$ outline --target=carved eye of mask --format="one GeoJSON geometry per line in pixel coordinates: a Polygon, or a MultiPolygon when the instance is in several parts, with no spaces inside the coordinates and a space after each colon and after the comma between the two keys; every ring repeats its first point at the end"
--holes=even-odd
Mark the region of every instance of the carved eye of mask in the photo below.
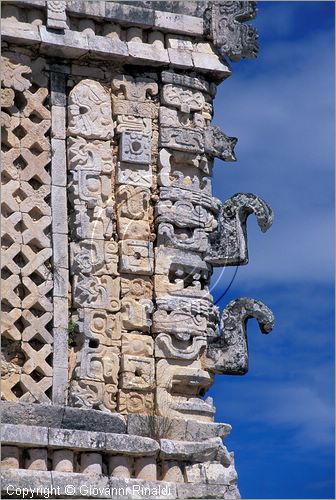
{"type": "Polygon", "coordinates": [[[100,183],[98,179],[94,178],[88,178],[87,181],[87,187],[89,191],[94,192],[99,192],[100,190],[100,183]]]}
{"type": "Polygon", "coordinates": [[[140,153],[142,148],[142,146],[140,142],[138,141],[132,141],[131,144],[131,148],[133,153],[140,153]]]}
{"type": "Polygon", "coordinates": [[[95,318],[93,322],[93,326],[96,331],[103,331],[105,326],[105,322],[103,318],[95,318]]]}

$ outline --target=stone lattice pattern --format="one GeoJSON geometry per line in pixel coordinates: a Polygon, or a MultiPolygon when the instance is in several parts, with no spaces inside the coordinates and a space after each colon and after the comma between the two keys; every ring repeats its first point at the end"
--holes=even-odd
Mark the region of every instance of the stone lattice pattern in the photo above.
{"type": "Polygon", "coordinates": [[[38,70],[39,61],[33,61],[28,57],[11,53],[3,53],[1,82],[2,130],[2,168],[1,172],[2,190],[1,214],[2,218],[2,309],[3,313],[2,330],[2,399],[32,402],[49,403],[51,398],[53,337],[51,332],[52,320],[52,308],[51,291],[53,287],[53,279],[51,237],[51,185],[50,166],[51,154],[50,139],[51,117],[49,103],[48,75],[41,75],[38,70]]]}
{"type": "Polygon", "coordinates": [[[210,280],[214,267],[235,266],[248,264],[247,217],[253,213],[263,233],[272,225],[273,211],[263,199],[251,193],[236,193],[223,202],[212,196],[212,175],[215,158],[224,162],[234,162],[236,140],[211,122],[217,85],[232,74],[227,62],[257,55],[256,29],[243,23],[256,15],[255,2],[164,2],[135,2],[133,6],[117,2],[9,0],[3,7],[2,117],[2,274],[3,286],[2,395],[4,412],[3,483],[23,487],[30,483],[40,486],[93,483],[99,487],[136,485],[169,485],[169,498],[239,498],[233,454],[222,444],[232,427],[214,422],[215,408],[212,399],[205,397],[217,374],[245,374],[248,368],[247,321],[256,317],[263,334],[273,329],[274,316],[262,302],[252,298],[236,298],[220,312],[211,295],[210,280]]]}

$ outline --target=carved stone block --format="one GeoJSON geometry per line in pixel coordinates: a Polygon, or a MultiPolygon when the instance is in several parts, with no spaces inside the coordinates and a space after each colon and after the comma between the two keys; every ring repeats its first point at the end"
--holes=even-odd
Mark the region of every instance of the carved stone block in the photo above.
{"type": "Polygon", "coordinates": [[[64,30],[64,29],[68,28],[67,22],[66,9],[66,1],[56,1],[47,1],[47,24],[48,28],[64,30]]]}
{"type": "Polygon", "coordinates": [[[100,174],[109,174],[113,171],[112,154],[112,150],[110,141],[88,140],[83,137],[68,137],[68,166],[70,170],[86,170],[100,174]]]}
{"type": "Polygon", "coordinates": [[[29,58],[21,54],[13,54],[15,53],[8,54],[4,53],[1,59],[2,60],[2,64],[1,81],[5,87],[10,87],[18,91],[22,92],[30,88],[31,82],[25,77],[22,75],[29,75],[32,71],[29,58]]]}
{"type": "Polygon", "coordinates": [[[121,297],[129,298],[137,300],[144,299],[151,299],[153,291],[153,286],[150,278],[145,277],[139,278],[135,278],[131,276],[125,277],[121,277],[121,297]]]}
{"type": "Polygon", "coordinates": [[[109,206],[113,206],[114,202],[112,194],[113,193],[112,186],[112,181],[110,175],[98,175],[96,171],[82,170],[72,172],[72,181],[69,187],[70,197],[74,205],[83,204],[89,208],[93,208],[97,206],[104,208],[109,206]]]}
{"type": "MultiPolygon", "coordinates": [[[[164,83],[168,83],[185,87],[193,88],[214,95],[215,90],[215,86],[213,83],[209,84],[206,80],[198,77],[191,77],[187,75],[180,74],[169,71],[163,71],[161,74],[161,78],[164,83]]],[[[169,37],[170,42],[168,42],[172,48],[179,48],[179,49],[188,47],[192,51],[192,45],[189,41],[175,40],[171,37],[169,37]]]]}
{"type": "Polygon", "coordinates": [[[34,155],[38,156],[40,151],[50,151],[50,142],[47,136],[51,126],[51,121],[48,119],[44,119],[38,122],[33,122],[30,118],[26,118],[22,117],[20,120],[20,130],[23,136],[20,140],[20,147],[29,149],[34,155]]]}
{"type": "Polygon", "coordinates": [[[153,325],[152,329],[153,333],[167,333],[171,335],[176,335],[177,337],[182,339],[189,338],[190,335],[195,336],[203,335],[207,327],[207,319],[203,316],[193,314],[187,311],[172,311],[156,310],[153,315],[153,325]]]}
{"type": "Polygon", "coordinates": [[[86,380],[72,380],[70,387],[70,402],[72,406],[83,408],[90,408],[99,409],[103,411],[115,411],[116,407],[116,403],[117,387],[111,384],[105,384],[102,382],[98,382],[90,380],[86,380]]]}
{"type": "Polygon", "coordinates": [[[10,108],[14,105],[14,101],[15,95],[14,90],[9,88],[1,88],[1,108],[10,108]]]}
{"type": "Polygon", "coordinates": [[[274,323],[274,317],[270,309],[261,302],[254,299],[246,298],[240,298],[232,301],[227,305],[222,314],[220,328],[220,335],[209,342],[207,349],[203,356],[202,362],[206,369],[215,373],[240,374],[245,374],[248,370],[248,361],[247,338],[246,327],[248,318],[257,318],[262,333],[267,334],[273,329],[274,323]]]}
{"type": "Polygon", "coordinates": [[[15,324],[21,316],[21,310],[17,308],[13,308],[8,312],[2,310],[1,333],[1,337],[6,338],[16,341],[21,341],[22,335],[20,331],[15,324]]]}
{"type": "Polygon", "coordinates": [[[120,308],[120,302],[119,298],[120,292],[120,278],[113,278],[107,275],[98,276],[89,276],[87,277],[82,274],[74,277],[73,286],[73,302],[76,307],[87,307],[97,309],[105,309],[108,311],[117,312],[120,308]]]}
{"type": "Polygon", "coordinates": [[[121,132],[120,149],[120,160],[125,162],[132,163],[148,164],[151,160],[151,143],[150,136],[137,132],[127,131],[121,132]]]}
{"type": "Polygon", "coordinates": [[[129,391],[121,389],[118,394],[118,411],[122,414],[127,414],[131,413],[152,415],[154,410],[154,397],[153,393],[149,392],[129,391]]]}
{"type": "Polygon", "coordinates": [[[121,376],[120,380],[122,389],[137,390],[145,391],[154,388],[154,380],[155,376],[154,369],[154,359],[144,357],[128,355],[123,355],[121,358],[121,376]]]}
{"type": "Polygon", "coordinates": [[[147,221],[149,217],[149,208],[150,191],[144,188],[135,186],[124,185],[117,187],[116,196],[116,209],[119,217],[123,217],[135,220],[147,221]]]}
{"type": "Polygon", "coordinates": [[[126,239],[149,240],[151,237],[150,224],[146,221],[138,220],[134,220],[122,217],[119,217],[117,221],[118,233],[120,239],[126,239]]]}
{"type": "Polygon", "coordinates": [[[157,358],[176,359],[193,360],[197,359],[206,346],[207,342],[206,338],[201,335],[197,336],[193,336],[188,340],[180,340],[166,333],[160,333],[155,340],[155,357],[157,358]]]}
{"type": "Polygon", "coordinates": [[[158,88],[157,84],[154,80],[144,77],[133,77],[126,75],[120,75],[122,76],[115,77],[112,82],[112,89],[119,99],[126,99],[132,101],[145,102],[148,97],[156,95],[158,92],[158,88]]]}
{"type": "Polygon", "coordinates": [[[70,245],[70,269],[73,275],[80,274],[79,273],[99,276],[106,274],[114,276],[118,276],[118,243],[112,240],[108,241],[98,240],[84,240],[77,243],[72,242],[70,245]]]}
{"type": "Polygon", "coordinates": [[[266,202],[259,197],[251,193],[238,193],[227,200],[222,206],[219,218],[220,229],[210,236],[210,243],[209,254],[206,259],[209,262],[214,266],[235,265],[248,264],[247,229],[246,224],[248,216],[253,213],[256,215],[259,227],[265,233],[273,223],[273,212],[266,202]]]}
{"type": "Polygon", "coordinates": [[[48,88],[40,87],[34,93],[29,90],[24,90],[23,95],[26,100],[23,110],[23,116],[28,118],[34,116],[41,120],[51,120],[51,113],[46,102],[49,94],[48,88]]]}
{"type": "Polygon", "coordinates": [[[123,329],[133,331],[133,330],[148,331],[152,323],[150,318],[153,310],[153,304],[151,300],[145,299],[135,300],[131,298],[123,298],[121,301],[121,309],[122,327],[123,329]]]}
{"type": "Polygon", "coordinates": [[[123,356],[125,354],[130,355],[146,357],[151,357],[153,354],[153,344],[154,346],[153,340],[150,336],[146,335],[142,335],[136,334],[128,333],[122,335],[121,340],[121,352],[123,356]]]}
{"type": "Polygon", "coordinates": [[[97,347],[90,347],[90,340],[85,338],[85,342],[77,356],[77,365],[74,372],[75,378],[81,380],[83,379],[103,382],[117,386],[118,382],[119,360],[119,351],[114,347],[109,347],[104,345],[100,345],[97,347]]]}
{"type": "Polygon", "coordinates": [[[228,56],[231,60],[236,61],[242,58],[252,58],[256,57],[258,51],[257,34],[256,29],[252,26],[241,24],[244,22],[255,17],[256,13],[256,2],[237,1],[228,3],[217,3],[212,5],[211,18],[211,35],[214,45],[218,47],[222,57],[228,56]]]}
{"type": "Polygon", "coordinates": [[[173,202],[170,200],[162,200],[157,203],[155,207],[155,223],[170,223],[179,228],[201,228],[205,231],[212,232],[217,226],[217,222],[213,214],[201,206],[199,205],[195,205],[189,201],[181,200],[173,202]]]}
{"type": "Polygon", "coordinates": [[[103,310],[84,308],[78,310],[79,317],[78,328],[80,333],[83,334],[86,339],[95,339],[99,341],[99,344],[110,346],[114,345],[118,345],[121,338],[121,321],[120,314],[111,314],[102,309],[103,310]]]}
{"type": "Polygon", "coordinates": [[[69,95],[68,120],[69,120],[68,129],[68,134],[93,139],[110,139],[113,135],[113,131],[110,96],[100,83],[89,79],[80,81],[72,90],[69,95]]]}
{"type": "Polygon", "coordinates": [[[183,151],[188,151],[196,153],[201,153],[205,150],[203,145],[204,139],[202,131],[191,129],[179,127],[171,127],[167,128],[160,128],[160,143],[161,147],[183,151]]]}
{"type": "Polygon", "coordinates": [[[161,246],[155,248],[156,275],[168,275],[171,282],[172,283],[182,279],[184,280],[186,285],[195,287],[195,289],[201,288],[200,279],[204,283],[208,278],[210,274],[210,270],[207,264],[203,260],[201,256],[197,253],[185,252],[177,249],[167,248],[161,246]]]}
{"type": "Polygon", "coordinates": [[[204,253],[207,252],[209,246],[208,235],[203,229],[188,229],[190,228],[181,229],[174,227],[173,224],[165,223],[159,223],[157,230],[157,242],[158,246],[162,245],[187,251],[204,253]]]}
{"type": "Polygon", "coordinates": [[[149,275],[153,275],[153,266],[154,262],[153,249],[153,243],[139,240],[125,240],[119,242],[119,271],[123,273],[127,273],[149,275]]]}
{"type": "Polygon", "coordinates": [[[11,179],[19,181],[25,181],[29,182],[32,178],[36,180],[41,184],[50,185],[51,181],[50,174],[48,170],[51,157],[50,151],[42,151],[37,155],[33,154],[28,148],[13,148],[2,152],[2,161],[1,170],[5,172],[11,179]]]}
{"type": "Polygon", "coordinates": [[[169,84],[163,86],[162,93],[161,97],[163,104],[177,108],[183,112],[188,113],[192,111],[201,111],[205,102],[203,94],[199,91],[184,88],[180,86],[169,84]]]}
{"type": "Polygon", "coordinates": [[[157,410],[160,415],[172,417],[176,416],[180,418],[187,413],[188,418],[194,418],[198,420],[212,421],[215,410],[212,404],[212,399],[208,398],[204,401],[198,398],[200,391],[208,389],[212,383],[212,379],[206,371],[202,369],[199,361],[177,361],[161,359],[157,364],[156,378],[157,390],[157,399],[156,397],[157,410]]]}
{"type": "Polygon", "coordinates": [[[117,182],[120,184],[126,184],[136,186],[141,186],[149,189],[152,185],[152,170],[150,164],[136,164],[132,163],[118,162],[117,177],[117,182]]]}
{"type": "Polygon", "coordinates": [[[206,122],[204,117],[199,113],[185,113],[181,112],[176,109],[172,109],[167,107],[161,106],[159,112],[159,116],[160,126],[167,128],[172,127],[179,128],[183,127],[192,129],[197,128],[201,129],[206,127],[206,122]]]}
{"type": "Polygon", "coordinates": [[[234,152],[234,148],[237,142],[236,138],[225,135],[219,127],[209,126],[204,133],[204,148],[207,153],[212,157],[216,157],[222,160],[227,161],[235,161],[236,159],[234,152]]]}
{"type": "Polygon", "coordinates": [[[204,164],[203,158],[199,156],[186,157],[184,152],[178,151],[173,151],[171,152],[166,149],[161,149],[159,156],[159,165],[158,182],[159,186],[183,189],[192,191],[201,195],[205,194],[206,196],[211,197],[211,179],[207,176],[202,167],[207,167],[207,162],[204,164]]]}
{"type": "Polygon", "coordinates": [[[136,116],[146,118],[153,119],[157,118],[158,114],[158,107],[155,103],[151,101],[147,101],[146,103],[142,102],[127,100],[119,100],[112,96],[113,110],[114,116],[125,115],[136,116]]]}
{"type": "Polygon", "coordinates": [[[74,205],[74,212],[70,216],[70,227],[73,226],[73,231],[78,239],[89,239],[98,240],[111,239],[113,231],[113,207],[104,208],[97,206],[93,208],[88,208],[84,205],[74,205]]]}
{"type": "Polygon", "coordinates": [[[117,126],[116,130],[118,134],[126,131],[133,132],[141,133],[150,136],[152,132],[152,124],[150,118],[131,116],[133,115],[123,115],[117,115],[117,126]]]}

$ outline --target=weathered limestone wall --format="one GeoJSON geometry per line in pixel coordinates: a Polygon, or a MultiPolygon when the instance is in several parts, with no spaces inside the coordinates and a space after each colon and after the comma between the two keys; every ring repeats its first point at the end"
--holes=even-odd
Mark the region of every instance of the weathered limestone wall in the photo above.
{"type": "Polygon", "coordinates": [[[248,367],[246,325],[248,318],[256,317],[264,334],[273,328],[273,314],[263,303],[245,297],[230,302],[221,316],[208,289],[213,267],[248,263],[246,219],[253,212],[263,232],[272,224],[272,209],[257,195],[238,193],[223,203],[212,196],[211,178],[214,159],[234,162],[236,141],[211,124],[216,87],[232,73],[227,62],[257,55],[256,30],[242,23],[256,15],[254,2],[140,2],[20,0],[2,3],[2,249],[3,314],[2,341],[2,408],[3,418],[2,487],[60,486],[53,496],[63,496],[65,484],[93,484],[104,490],[103,499],[112,496],[108,488],[142,484],[152,488],[167,486],[170,494],[152,493],[151,498],[239,498],[233,456],[222,443],[232,427],[214,422],[215,408],[211,398],[203,398],[217,374],[245,374],[248,367]]]}

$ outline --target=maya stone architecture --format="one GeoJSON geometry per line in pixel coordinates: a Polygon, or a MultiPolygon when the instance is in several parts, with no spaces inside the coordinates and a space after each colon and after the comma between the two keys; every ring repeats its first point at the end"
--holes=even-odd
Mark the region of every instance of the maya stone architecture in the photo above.
{"type": "Polygon", "coordinates": [[[215,158],[225,162],[234,161],[236,140],[211,123],[216,87],[232,74],[229,63],[258,54],[256,29],[244,23],[256,16],[256,3],[241,1],[67,1],[22,0],[2,2],[2,256],[2,496],[22,499],[25,489],[35,489],[35,496],[103,498],[240,498],[233,455],[222,442],[232,429],[228,423],[214,423],[215,409],[212,399],[205,397],[217,374],[245,374],[248,368],[246,327],[248,318],[256,318],[263,333],[271,332],[274,320],[269,308],[255,298],[238,298],[228,303],[221,315],[208,288],[213,267],[245,265],[248,261],[246,219],[253,212],[263,232],[272,224],[272,211],[265,201],[252,193],[238,193],[223,202],[212,196],[211,176],[215,158]]]}

